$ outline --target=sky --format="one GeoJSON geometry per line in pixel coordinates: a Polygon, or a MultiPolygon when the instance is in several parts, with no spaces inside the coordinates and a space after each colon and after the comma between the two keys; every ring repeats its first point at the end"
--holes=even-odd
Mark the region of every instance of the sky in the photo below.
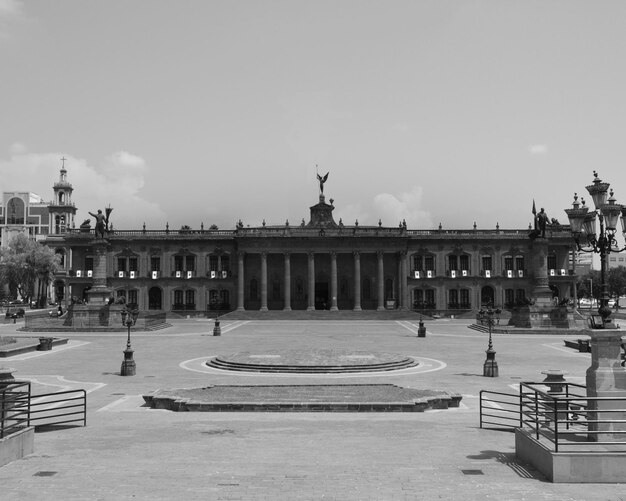
{"type": "Polygon", "coordinates": [[[626,1],[389,0],[187,0],[183,2],[156,0],[0,0],[0,191],[32,191],[51,201],[63,157],[73,188],[78,224],[97,208],[114,207],[111,220],[117,229],[178,227],[183,226],[233,228],[239,219],[246,225],[298,224],[318,201],[317,173],[330,173],[324,192],[345,224],[397,226],[403,218],[411,229],[459,229],[526,228],[532,220],[532,202],[564,223],[575,191],[584,195],[595,171],[614,188],[618,203],[626,201],[626,1]]]}

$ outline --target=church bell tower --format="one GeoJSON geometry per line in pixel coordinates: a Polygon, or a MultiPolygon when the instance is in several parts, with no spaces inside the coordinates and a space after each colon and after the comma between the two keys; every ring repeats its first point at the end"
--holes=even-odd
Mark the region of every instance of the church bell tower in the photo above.
{"type": "Polygon", "coordinates": [[[67,171],[64,166],[65,159],[63,156],[59,180],[53,185],[54,197],[52,202],[48,207],[50,216],[49,221],[49,235],[56,235],[65,233],[68,228],[74,228],[75,224],[74,219],[77,210],[71,199],[73,188],[71,184],[67,180],[67,171]]]}

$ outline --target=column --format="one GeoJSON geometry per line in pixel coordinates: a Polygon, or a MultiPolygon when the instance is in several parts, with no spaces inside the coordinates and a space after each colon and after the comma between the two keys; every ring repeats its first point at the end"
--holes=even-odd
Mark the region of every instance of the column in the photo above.
{"type": "Polygon", "coordinates": [[[261,252],[261,302],[260,311],[268,311],[267,302],[267,290],[268,286],[267,281],[267,252],[261,252]]]}
{"type": "Polygon", "coordinates": [[[401,272],[400,276],[401,290],[402,291],[401,298],[401,306],[402,310],[406,310],[410,309],[410,299],[408,296],[408,283],[407,279],[409,271],[408,257],[406,252],[400,252],[400,268],[401,272]]]}
{"type": "Polygon", "coordinates": [[[361,288],[360,265],[360,254],[358,250],[353,253],[354,257],[354,311],[361,311],[361,288]]]}
{"type": "Polygon", "coordinates": [[[290,253],[286,252],[284,255],[284,311],[291,311],[291,281],[290,258],[290,253]]]}
{"type": "Polygon", "coordinates": [[[377,280],[378,284],[377,291],[377,299],[378,301],[377,310],[380,311],[384,310],[384,266],[383,262],[384,254],[382,251],[377,251],[377,280]]]}
{"type": "Polygon", "coordinates": [[[331,261],[331,304],[330,311],[338,311],[337,302],[337,255],[334,251],[330,253],[331,261]]]}
{"type": "Polygon", "coordinates": [[[307,310],[315,310],[315,260],[314,262],[315,255],[312,251],[308,255],[308,305],[307,310]]]}
{"type": "Polygon", "coordinates": [[[402,310],[404,305],[403,288],[403,257],[401,251],[396,255],[398,256],[397,275],[398,278],[397,283],[397,293],[398,301],[397,308],[402,310]]]}
{"type": "Polygon", "coordinates": [[[237,292],[238,296],[238,300],[237,311],[245,311],[244,304],[244,252],[238,252],[238,288],[237,292]]]}

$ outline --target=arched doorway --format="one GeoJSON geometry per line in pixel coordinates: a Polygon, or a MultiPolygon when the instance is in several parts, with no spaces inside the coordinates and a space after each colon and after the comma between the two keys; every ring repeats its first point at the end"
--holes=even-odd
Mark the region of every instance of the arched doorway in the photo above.
{"type": "Polygon", "coordinates": [[[493,287],[489,286],[484,286],[481,290],[481,307],[494,307],[495,303],[495,292],[493,287]]]}
{"type": "Polygon", "coordinates": [[[154,286],[149,289],[148,294],[148,310],[162,310],[162,290],[158,287],[154,286]]]}

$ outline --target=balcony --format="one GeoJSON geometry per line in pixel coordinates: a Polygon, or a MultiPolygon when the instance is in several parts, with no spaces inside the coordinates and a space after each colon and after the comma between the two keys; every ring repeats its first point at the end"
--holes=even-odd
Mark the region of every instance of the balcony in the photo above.
{"type": "Polygon", "coordinates": [[[466,269],[456,269],[454,270],[447,270],[446,272],[446,276],[452,278],[461,278],[470,276],[470,271],[466,269]]]}

